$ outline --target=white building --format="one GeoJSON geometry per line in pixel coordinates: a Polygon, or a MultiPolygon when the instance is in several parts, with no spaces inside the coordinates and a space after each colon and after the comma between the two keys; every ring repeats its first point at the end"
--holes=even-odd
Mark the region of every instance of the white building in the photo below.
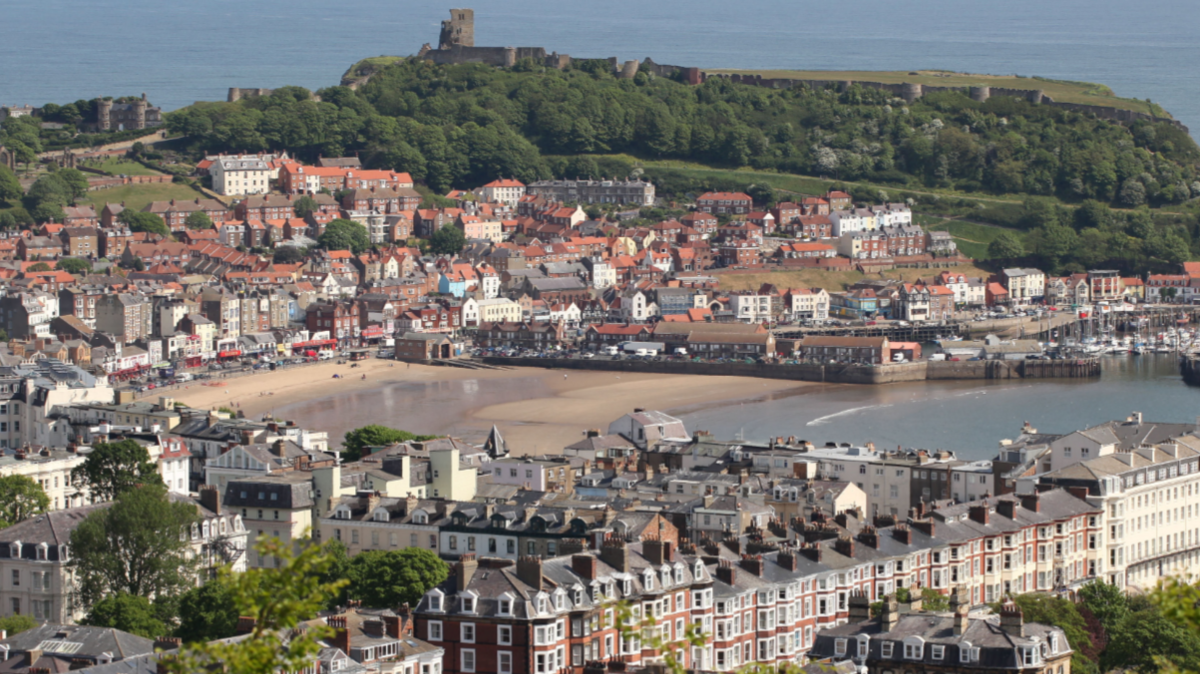
{"type": "Polygon", "coordinates": [[[831,212],[829,218],[833,225],[833,237],[839,237],[844,234],[878,229],[878,219],[875,213],[868,209],[854,209],[852,210],[840,210],[831,212]]]}
{"type": "Polygon", "coordinates": [[[221,195],[232,196],[266,194],[270,189],[271,170],[267,162],[257,155],[246,155],[226,156],[222,155],[214,159],[209,171],[212,178],[212,186],[214,191],[221,195]]]}
{"type": "Polygon", "coordinates": [[[51,359],[41,359],[35,363],[8,368],[8,372],[0,376],[0,448],[19,447],[27,444],[48,447],[66,447],[74,433],[65,408],[78,403],[112,403],[113,391],[106,377],[97,377],[79,367],[51,359]]]}
{"type": "Polygon", "coordinates": [[[487,323],[506,322],[519,322],[522,318],[522,309],[518,303],[508,298],[495,298],[491,299],[478,300],[478,321],[487,323]]]}
{"type": "Polygon", "coordinates": [[[772,296],[763,294],[751,293],[730,294],[730,307],[738,321],[749,323],[759,323],[772,319],[772,296]]]}
{"type": "Polygon", "coordinates": [[[1086,488],[1088,503],[1104,508],[1104,532],[1087,541],[1087,546],[1104,550],[1103,568],[1096,573],[1117,586],[1150,589],[1162,577],[1195,573],[1200,562],[1200,530],[1196,516],[1200,511],[1200,437],[1190,435],[1173,441],[1111,454],[1077,463],[1041,476],[1017,481],[1018,493],[1032,490],[1035,483],[1086,488]]]}
{"type": "Polygon", "coordinates": [[[526,186],[520,181],[513,179],[498,179],[486,184],[476,191],[485,201],[502,203],[514,207],[521,198],[525,196],[526,186]]]}

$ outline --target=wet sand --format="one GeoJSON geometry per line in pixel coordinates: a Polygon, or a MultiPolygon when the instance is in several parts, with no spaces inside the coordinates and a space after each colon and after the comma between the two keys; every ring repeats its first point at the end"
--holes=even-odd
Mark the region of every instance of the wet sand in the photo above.
{"type": "Polygon", "coordinates": [[[267,414],[329,433],[331,445],[338,444],[346,431],[374,422],[424,434],[452,434],[470,440],[480,440],[495,423],[516,455],[554,453],[581,438],[588,428],[606,429],[608,424],[636,407],[673,411],[795,394],[796,390],[820,384],[746,378],[549,370],[532,368],[493,371],[414,365],[371,359],[356,368],[329,362],[288,370],[261,373],[227,380],[224,387],[195,386],[164,394],[197,408],[236,407],[251,419],[267,414]],[[345,378],[332,379],[334,372],[345,378]]]}

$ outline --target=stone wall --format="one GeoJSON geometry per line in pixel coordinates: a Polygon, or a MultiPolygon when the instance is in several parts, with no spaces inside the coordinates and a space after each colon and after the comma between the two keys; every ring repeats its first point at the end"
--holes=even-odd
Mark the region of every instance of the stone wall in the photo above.
{"type": "Polygon", "coordinates": [[[617,372],[750,377],[771,379],[828,383],[873,385],[930,380],[1068,378],[1096,377],[1100,375],[1100,361],[1096,359],[1061,361],[924,361],[876,366],[803,364],[791,365],[731,363],[698,363],[687,361],[662,361],[485,357],[483,362],[494,365],[617,372]]]}
{"type": "Polygon", "coordinates": [[[267,88],[250,88],[230,87],[227,96],[227,102],[235,102],[239,100],[252,98],[265,97],[269,96],[273,93],[273,89],[267,88]]]}

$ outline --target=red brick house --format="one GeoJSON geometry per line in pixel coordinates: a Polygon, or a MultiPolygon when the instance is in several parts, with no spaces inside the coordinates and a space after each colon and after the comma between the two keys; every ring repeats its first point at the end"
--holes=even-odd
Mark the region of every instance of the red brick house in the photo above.
{"type": "Polygon", "coordinates": [[[712,214],[744,215],[751,212],[753,203],[752,198],[745,193],[709,192],[700,196],[697,200],[697,210],[712,214]]]}

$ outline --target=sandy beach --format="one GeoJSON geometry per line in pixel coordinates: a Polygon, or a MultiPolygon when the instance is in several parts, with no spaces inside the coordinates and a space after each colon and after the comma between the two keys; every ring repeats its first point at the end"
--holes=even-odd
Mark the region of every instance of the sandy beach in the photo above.
{"type": "Polygon", "coordinates": [[[233,407],[252,419],[266,414],[293,420],[311,429],[329,431],[331,444],[337,443],[346,431],[368,423],[378,423],[419,433],[452,434],[469,439],[479,439],[495,424],[517,454],[553,453],[581,438],[587,428],[601,428],[635,408],[678,410],[716,403],[746,401],[815,384],[747,378],[549,370],[532,368],[492,371],[416,365],[371,359],[354,368],[332,362],[226,379],[223,386],[194,385],[173,391],[150,391],[146,397],[170,396],[195,408],[233,407]]]}

